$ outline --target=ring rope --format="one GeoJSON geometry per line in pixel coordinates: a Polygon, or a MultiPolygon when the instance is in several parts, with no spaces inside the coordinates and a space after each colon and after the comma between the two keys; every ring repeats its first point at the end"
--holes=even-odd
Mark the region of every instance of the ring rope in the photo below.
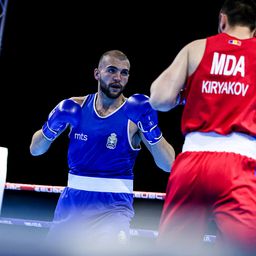
{"type": "MultiPolygon", "coordinates": [[[[10,218],[0,217],[0,224],[15,225],[16,225],[39,228],[50,228],[52,222],[46,221],[34,220],[24,219],[10,218]]],[[[154,238],[155,239],[158,235],[158,231],[154,230],[146,229],[130,229],[130,235],[134,237],[154,238]]],[[[216,235],[207,234],[203,236],[203,241],[207,243],[214,243],[216,240],[216,235]]]]}
{"type": "MultiPolygon", "coordinates": [[[[42,228],[50,228],[52,222],[48,221],[35,220],[25,219],[10,218],[0,217],[0,224],[15,225],[31,227],[42,228]]],[[[130,235],[132,236],[139,237],[156,238],[158,234],[158,232],[154,230],[144,229],[130,229],[130,235]]]]}
{"type": "MultiPolygon", "coordinates": [[[[5,182],[5,190],[30,191],[38,192],[53,193],[60,193],[64,190],[64,186],[43,185],[31,184],[17,183],[5,182]]],[[[11,218],[0,217],[0,224],[17,225],[42,228],[49,228],[52,222],[36,220],[23,219],[11,218]]],[[[165,196],[165,193],[157,192],[135,191],[133,193],[134,198],[147,199],[153,199],[164,200],[165,196]]],[[[130,229],[131,236],[142,237],[152,238],[156,238],[158,234],[157,230],[141,229],[130,229]]]]}
{"type": "MultiPolygon", "coordinates": [[[[43,185],[29,184],[19,183],[15,183],[5,182],[5,190],[32,191],[36,192],[57,193],[61,193],[65,187],[61,186],[43,185]]],[[[0,224],[17,225],[33,227],[44,228],[49,228],[53,222],[46,221],[34,220],[24,219],[10,218],[0,217],[0,224]]],[[[166,193],[157,192],[135,191],[133,192],[134,198],[149,199],[153,199],[164,200],[166,193]]],[[[154,230],[146,229],[130,229],[130,236],[140,237],[155,238],[158,236],[158,231],[154,230]]],[[[210,235],[206,234],[203,238],[203,242],[213,243],[216,239],[216,235],[210,235]]]]}
{"type": "MultiPolygon", "coordinates": [[[[5,189],[8,190],[30,191],[38,192],[55,193],[60,193],[63,191],[64,187],[64,186],[41,185],[32,184],[14,183],[6,182],[5,185],[5,189]]],[[[161,192],[155,192],[137,191],[133,191],[133,194],[134,198],[147,199],[151,199],[164,200],[166,194],[161,192]]]]}

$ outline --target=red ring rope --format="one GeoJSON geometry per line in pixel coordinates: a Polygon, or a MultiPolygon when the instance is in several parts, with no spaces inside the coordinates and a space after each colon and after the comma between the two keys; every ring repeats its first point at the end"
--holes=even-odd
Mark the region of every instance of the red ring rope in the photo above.
{"type": "MultiPolygon", "coordinates": [[[[62,186],[42,185],[30,184],[14,183],[6,182],[5,185],[5,189],[10,190],[19,190],[30,191],[39,192],[56,193],[60,193],[63,191],[64,187],[62,186]]],[[[165,197],[165,193],[159,192],[153,192],[139,191],[135,191],[133,192],[134,198],[149,199],[153,199],[164,200],[165,197]]]]}

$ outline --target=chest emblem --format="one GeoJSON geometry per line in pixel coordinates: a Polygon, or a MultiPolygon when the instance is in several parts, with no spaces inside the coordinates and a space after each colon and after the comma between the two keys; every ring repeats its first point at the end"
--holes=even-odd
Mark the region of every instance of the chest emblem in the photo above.
{"type": "Polygon", "coordinates": [[[107,140],[106,147],[110,149],[115,149],[117,144],[117,135],[115,133],[111,133],[111,134],[108,138],[107,140]]]}

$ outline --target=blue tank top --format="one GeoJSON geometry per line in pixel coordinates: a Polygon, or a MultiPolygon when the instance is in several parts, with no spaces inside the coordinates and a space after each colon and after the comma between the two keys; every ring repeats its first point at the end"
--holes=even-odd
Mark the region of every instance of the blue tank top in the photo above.
{"type": "Polygon", "coordinates": [[[125,179],[133,179],[133,169],[137,155],[138,155],[140,148],[134,150],[129,141],[129,131],[128,127],[129,121],[123,110],[123,106],[125,103],[112,113],[103,117],[97,114],[95,106],[96,94],[89,94],[82,106],[82,117],[78,125],[71,130],[69,135],[70,139],[68,154],[68,163],[71,174],[93,177],[101,177],[125,179]]]}

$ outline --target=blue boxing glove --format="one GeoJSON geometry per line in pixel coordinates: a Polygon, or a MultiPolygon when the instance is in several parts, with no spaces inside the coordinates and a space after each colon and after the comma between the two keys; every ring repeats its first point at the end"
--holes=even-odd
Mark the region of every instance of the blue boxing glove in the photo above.
{"type": "Polygon", "coordinates": [[[141,131],[146,139],[151,145],[155,144],[160,140],[162,136],[162,132],[158,126],[158,118],[157,111],[152,108],[149,102],[149,97],[143,94],[135,94],[130,97],[127,100],[124,106],[124,110],[128,118],[132,121],[137,124],[138,127],[141,131]]]}
{"type": "Polygon", "coordinates": [[[65,130],[68,125],[75,126],[77,125],[80,119],[81,113],[82,115],[82,110],[80,105],[74,101],[70,99],[66,99],[62,101],[49,113],[48,119],[44,124],[42,128],[42,132],[45,138],[51,141],[55,140],[60,134],[61,132],[65,130]]]}

